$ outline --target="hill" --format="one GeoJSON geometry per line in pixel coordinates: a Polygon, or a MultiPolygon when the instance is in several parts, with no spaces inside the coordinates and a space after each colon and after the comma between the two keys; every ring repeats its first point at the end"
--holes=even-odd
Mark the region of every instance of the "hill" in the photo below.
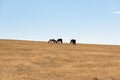
{"type": "Polygon", "coordinates": [[[101,45],[79,44],[75,45],[67,44],[49,44],[45,42],[26,41],[12,40],[0,40],[0,80],[120,80],[120,46],[101,45]]]}

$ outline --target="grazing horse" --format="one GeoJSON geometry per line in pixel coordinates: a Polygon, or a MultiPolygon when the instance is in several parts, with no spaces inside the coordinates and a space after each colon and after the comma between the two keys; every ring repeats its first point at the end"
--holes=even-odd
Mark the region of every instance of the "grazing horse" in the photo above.
{"type": "Polygon", "coordinates": [[[54,39],[49,39],[48,43],[56,43],[58,42],[54,39]]]}
{"type": "Polygon", "coordinates": [[[74,44],[75,45],[76,44],[76,40],[75,39],[71,39],[70,44],[74,44]]]}
{"type": "Polygon", "coordinates": [[[62,45],[63,41],[60,37],[58,40],[57,38],[57,43],[61,43],[62,45]]]}

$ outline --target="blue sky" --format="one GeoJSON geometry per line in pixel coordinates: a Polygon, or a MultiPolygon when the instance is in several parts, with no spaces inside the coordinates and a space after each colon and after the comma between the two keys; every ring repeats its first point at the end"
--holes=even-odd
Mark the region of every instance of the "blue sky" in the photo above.
{"type": "Polygon", "coordinates": [[[7,39],[34,40],[47,41],[51,38],[55,38],[55,39],[59,38],[63,38],[64,42],[69,42],[71,38],[75,38],[79,43],[100,44],[111,44],[120,45],[120,0],[0,0],[0,39],[7,39]]]}

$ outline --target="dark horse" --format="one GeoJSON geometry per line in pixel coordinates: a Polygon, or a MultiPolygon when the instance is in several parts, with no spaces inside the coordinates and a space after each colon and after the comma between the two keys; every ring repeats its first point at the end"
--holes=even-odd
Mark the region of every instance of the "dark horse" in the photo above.
{"type": "Polygon", "coordinates": [[[48,43],[56,43],[58,42],[54,39],[49,39],[48,43]]]}
{"type": "Polygon", "coordinates": [[[74,44],[75,45],[76,44],[76,40],[75,39],[71,39],[70,44],[74,44]]]}
{"type": "Polygon", "coordinates": [[[63,41],[60,37],[58,40],[57,38],[57,43],[61,43],[62,45],[63,41]]]}

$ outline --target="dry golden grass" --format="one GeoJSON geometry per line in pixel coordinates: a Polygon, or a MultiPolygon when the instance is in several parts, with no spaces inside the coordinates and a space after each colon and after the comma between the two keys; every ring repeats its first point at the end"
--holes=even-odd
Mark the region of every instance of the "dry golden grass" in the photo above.
{"type": "Polygon", "coordinates": [[[45,42],[39,42],[25,41],[5,40],[0,40],[0,80],[120,80],[120,46],[97,45],[77,44],[79,45],[63,44],[49,44],[45,42]]]}

